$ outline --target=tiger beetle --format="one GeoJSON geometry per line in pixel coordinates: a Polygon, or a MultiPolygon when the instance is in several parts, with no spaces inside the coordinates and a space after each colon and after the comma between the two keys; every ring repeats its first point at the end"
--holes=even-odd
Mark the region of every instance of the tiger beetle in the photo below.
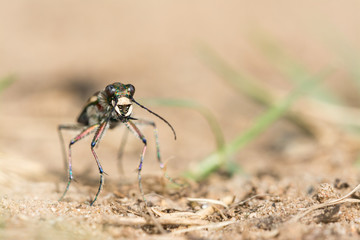
{"type": "Polygon", "coordinates": [[[59,125],[58,130],[63,152],[64,159],[68,168],[68,180],[66,188],[59,200],[60,202],[66,194],[73,179],[71,149],[72,145],[94,132],[95,133],[91,145],[91,151],[96,161],[100,175],[100,181],[98,190],[90,205],[92,206],[97,199],[103,186],[105,173],[102,167],[99,159],[94,149],[101,139],[108,128],[112,129],[122,123],[138,138],[141,140],[144,145],[140,158],[140,162],[138,168],[138,183],[141,195],[146,204],[146,201],[142,187],[141,178],[141,172],[147,145],[147,140],[137,126],[140,124],[153,126],[156,143],[157,158],[161,168],[164,172],[166,178],[173,182],[173,181],[166,173],[164,164],[161,159],[159,145],[157,129],[155,123],[151,121],[142,120],[131,117],[134,103],[164,121],[171,129],[176,141],[176,134],[174,129],[170,123],[161,116],[139,103],[134,99],[135,87],[130,84],[123,84],[119,82],[114,83],[106,86],[105,90],[97,92],[92,96],[89,99],[77,120],[78,123],[73,125],[59,125]],[[66,153],[62,130],[77,130],[81,132],[70,141],[68,151],[68,157],[66,160],[66,153]]]}

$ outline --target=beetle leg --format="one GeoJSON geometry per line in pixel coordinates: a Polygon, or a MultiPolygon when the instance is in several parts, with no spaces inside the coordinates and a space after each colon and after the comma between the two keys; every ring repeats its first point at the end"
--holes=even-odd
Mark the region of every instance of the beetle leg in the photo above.
{"type": "Polygon", "coordinates": [[[104,172],[101,165],[98,157],[94,149],[94,147],[98,144],[106,129],[108,121],[104,121],[104,122],[100,124],[91,143],[91,150],[93,155],[95,159],[99,170],[100,176],[100,178],[99,187],[95,197],[91,203],[90,206],[92,206],[97,199],[97,198],[101,191],[104,181],[104,175],[103,177],[104,172]]]}
{"type": "Polygon", "coordinates": [[[156,126],[155,122],[147,120],[141,119],[137,119],[139,120],[135,123],[138,125],[148,125],[153,127],[156,144],[157,159],[159,163],[160,169],[162,170],[165,177],[167,179],[172,183],[178,186],[183,186],[183,185],[176,182],[175,181],[175,180],[168,175],[166,170],[166,166],[162,161],[161,159],[160,148],[158,133],[158,130],[156,126]]]}
{"type": "MultiPolygon", "coordinates": [[[[71,150],[71,146],[77,142],[90,134],[96,130],[97,127],[98,129],[99,124],[96,124],[89,127],[84,130],[70,141],[68,155],[68,173],[69,177],[67,185],[65,190],[63,194],[60,198],[59,201],[61,201],[64,197],[66,194],[68,190],[72,180],[73,180],[72,165],[71,150]]],[[[63,143],[62,133],[61,135],[61,129],[77,129],[73,126],[72,128],[71,126],[67,127],[63,125],[61,125],[62,126],[59,126],[60,137],[62,140],[63,143]]]]}
{"type": "Polygon", "coordinates": [[[120,146],[118,152],[117,158],[118,162],[118,169],[121,174],[124,174],[123,164],[122,162],[124,151],[128,136],[129,131],[125,130],[127,131],[124,131],[121,141],[120,146]]]}
{"type": "Polygon", "coordinates": [[[143,191],[141,179],[141,172],[145,154],[147,146],[147,140],[138,128],[133,122],[129,120],[128,122],[125,122],[125,124],[130,131],[135,134],[135,136],[139,138],[143,143],[144,145],[142,153],[140,157],[140,162],[138,168],[138,183],[140,191],[140,192],[145,203],[147,202],[143,191]]]}
{"type": "Polygon", "coordinates": [[[58,126],[58,133],[62,150],[63,159],[64,163],[64,168],[67,172],[68,168],[68,160],[66,154],[65,144],[62,132],[62,130],[69,130],[78,131],[84,129],[84,125],[79,125],[73,124],[65,125],[63,124],[58,126]]]}

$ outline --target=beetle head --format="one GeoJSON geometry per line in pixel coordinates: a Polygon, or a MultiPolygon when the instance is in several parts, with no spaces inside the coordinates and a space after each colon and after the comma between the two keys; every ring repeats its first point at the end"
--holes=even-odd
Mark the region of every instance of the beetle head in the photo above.
{"type": "Polygon", "coordinates": [[[128,117],[131,115],[133,108],[132,103],[132,99],[135,92],[135,88],[133,85],[129,84],[124,84],[117,82],[107,86],[105,89],[105,92],[107,96],[109,101],[118,115],[121,117],[128,117]]]}

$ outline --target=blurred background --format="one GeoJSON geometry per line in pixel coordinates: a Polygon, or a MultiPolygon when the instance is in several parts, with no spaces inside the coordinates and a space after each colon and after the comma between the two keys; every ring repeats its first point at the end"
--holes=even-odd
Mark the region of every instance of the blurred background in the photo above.
{"type": "MultiPolygon", "coordinates": [[[[170,122],[177,132],[178,139],[174,141],[171,130],[160,120],[136,106],[133,116],[154,120],[158,123],[163,160],[168,161],[168,171],[176,177],[217,153],[225,151],[225,161],[235,163],[240,171],[250,175],[269,174],[279,176],[299,175],[332,176],[335,170],[338,177],[347,176],[353,170],[357,177],[356,159],[358,154],[360,89],[359,52],[360,35],[358,10],[360,6],[358,1],[205,1],[104,1],[48,1],[44,0],[22,1],[0,1],[0,78],[2,82],[0,96],[0,145],[1,183],[9,185],[14,178],[19,177],[32,180],[62,182],[66,177],[56,126],[63,123],[74,123],[88,98],[95,92],[114,82],[131,83],[136,87],[135,98],[170,122]],[[278,104],[293,105],[285,108],[276,111],[278,104]],[[243,136],[250,129],[255,130],[255,135],[243,136]],[[273,118],[263,115],[268,111],[273,111],[273,118]],[[302,87],[307,81],[316,83],[302,87]],[[293,95],[300,88],[301,96],[293,95]],[[295,97],[291,101],[286,96],[295,97]]],[[[97,151],[109,180],[118,181],[119,175],[116,158],[124,128],[107,131],[97,151]]],[[[90,138],[76,144],[73,151],[74,173],[78,181],[84,183],[87,176],[97,183],[97,167],[90,153],[90,138]]],[[[127,177],[134,180],[142,145],[138,139],[129,136],[124,155],[124,167],[127,177]]],[[[148,139],[149,146],[144,165],[144,174],[161,174],[156,163],[155,146],[151,128],[141,128],[148,139]]],[[[222,160],[210,160],[217,167],[224,165],[222,160]]],[[[66,143],[77,133],[65,133],[66,143]]]]}

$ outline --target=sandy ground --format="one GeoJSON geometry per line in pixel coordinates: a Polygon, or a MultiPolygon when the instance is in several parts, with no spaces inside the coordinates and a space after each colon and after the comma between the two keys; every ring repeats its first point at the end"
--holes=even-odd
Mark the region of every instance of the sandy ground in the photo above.
{"type": "MultiPolygon", "coordinates": [[[[157,98],[180,98],[195,101],[207,107],[218,118],[227,143],[250,127],[254,121],[265,109],[239,94],[211,70],[204,62],[198,50],[204,45],[213,48],[236,69],[243,70],[259,79],[259,83],[280,95],[288,91],[292,86],[255,45],[258,37],[274,39],[292,55],[314,72],[331,65],[336,71],[324,84],[353,107],[360,106],[360,100],[339,53],[343,46],[359,49],[358,2],[314,1],[226,1],[171,2],[163,1],[136,3],[132,1],[108,1],[101,4],[95,1],[52,1],[0,1],[0,76],[14,74],[16,81],[0,94],[0,239],[326,239],[359,239],[360,229],[359,193],[354,193],[341,203],[331,201],[347,194],[360,183],[358,164],[359,138],[342,127],[324,120],[320,110],[315,111],[304,103],[298,104],[296,111],[305,118],[314,129],[315,138],[309,138],[287,120],[280,120],[253,142],[234,156],[233,160],[242,167],[242,173],[232,177],[220,172],[201,182],[190,182],[184,187],[173,186],[164,179],[156,161],[155,144],[151,129],[142,128],[149,144],[143,170],[143,188],[150,206],[145,208],[137,185],[136,170],[143,144],[130,135],[123,158],[123,172],[119,171],[117,153],[125,128],[118,128],[106,134],[97,150],[106,173],[105,186],[93,207],[88,206],[98,187],[97,168],[90,151],[90,139],[75,144],[73,152],[75,181],[62,203],[58,201],[66,185],[66,173],[56,130],[60,123],[74,123],[88,97],[108,84],[117,81],[136,85],[136,99],[157,98]],[[324,203],[330,204],[317,209],[310,208],[324,203]]],[[[139,108],[134,108],[135,116],[155,120],[159,127],[161,150],[170,176],[185,182],[181,174],[215,150],[215,139],[206,122],[197,112],[187,109],[154,106],[150,108],[163,116],[176,128],[178,138],[175,142],[169,128],[155,117],[139,108]]],[[[65,133],[68,142],[75,133],[65,133]]]]}

